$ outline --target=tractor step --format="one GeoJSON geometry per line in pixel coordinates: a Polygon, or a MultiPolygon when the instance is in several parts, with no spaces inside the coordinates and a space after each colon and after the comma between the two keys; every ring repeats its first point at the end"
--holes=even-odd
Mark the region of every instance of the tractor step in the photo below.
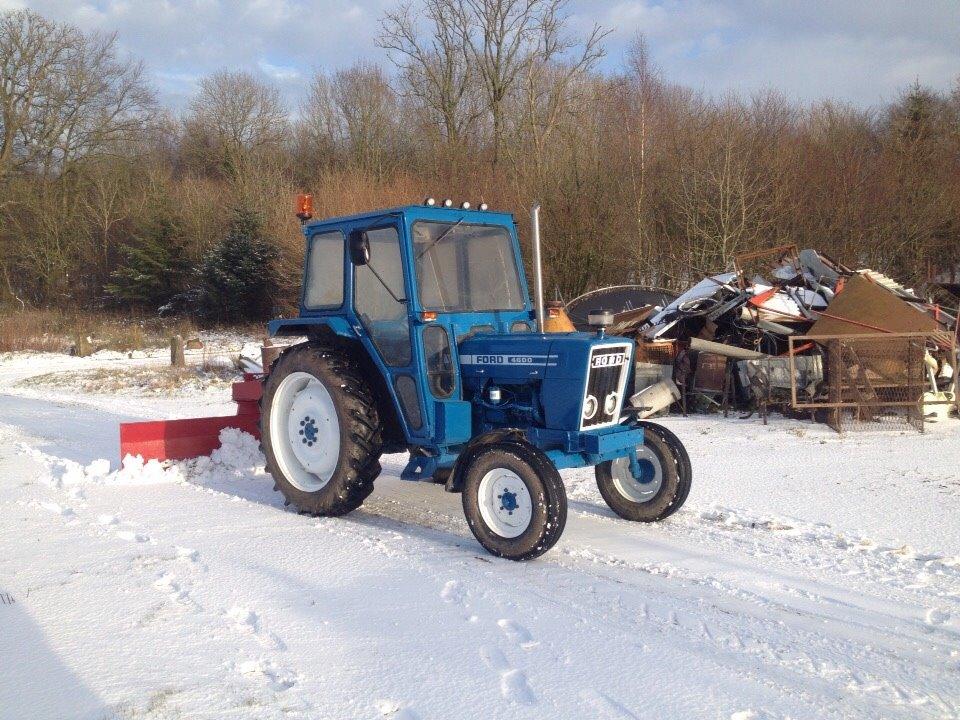
{"type": "Polygon", "coordinates": [[[401,474],[401,479],[405,481],[424,481],[432,479],[438,468],[436,458],[423,455],[411,455],[410,459],[401,474]]]}

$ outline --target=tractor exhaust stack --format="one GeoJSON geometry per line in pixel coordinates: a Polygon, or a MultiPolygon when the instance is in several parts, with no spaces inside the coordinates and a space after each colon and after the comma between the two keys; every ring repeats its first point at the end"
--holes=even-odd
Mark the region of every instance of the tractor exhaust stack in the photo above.
{"type": "Polygon", "coordinates": [[[537,202],[533,207],[531,213],[533,253],[534,275],[534,302],[537,332],[544,332],[545,315],[544,307],[543,279],[541,249],[540,228],[539,216],[541,207],[537,202]]]}

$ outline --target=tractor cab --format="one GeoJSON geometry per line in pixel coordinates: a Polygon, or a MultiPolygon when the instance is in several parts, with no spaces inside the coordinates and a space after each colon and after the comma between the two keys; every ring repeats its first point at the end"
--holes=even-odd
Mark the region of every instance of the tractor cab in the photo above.
{"type": "Polygon", "coordinates": [[[271,322],[271,335],[333,334],[362,343],[395,402],[399,423],[408,444],[434,446],[463,444],[472,437],[470,397],[464,397],[457,345],[472,336],[530,334],[535,330],[534,309],[530,302],[513,215],[505,213],[421,204],[303,224],[306,252],[299,318],[271,322]]]}

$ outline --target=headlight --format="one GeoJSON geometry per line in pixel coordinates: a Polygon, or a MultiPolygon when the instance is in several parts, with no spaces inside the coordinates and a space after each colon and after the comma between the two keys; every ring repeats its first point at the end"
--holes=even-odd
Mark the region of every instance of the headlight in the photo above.
{"type": "Polygon", "coordinates": [[[592,419],[596,415],[599,405],[597,398],[592,395],[588,395],[584,401],[583,410],[583,419],[588,420],[592,419]]]}
{"type": "Polygon", "coordinates": [[[606,397],[604,403],[604,413],[607,415],[613,415],[616,411],[619,399],[617,392],[610,392],[606,397]]]}

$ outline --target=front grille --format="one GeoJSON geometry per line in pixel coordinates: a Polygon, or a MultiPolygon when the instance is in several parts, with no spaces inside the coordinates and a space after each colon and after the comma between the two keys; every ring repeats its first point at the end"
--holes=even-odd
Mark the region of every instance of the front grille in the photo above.
{"type": "Polygon", "coordinates": [[[630,359],[630,346],[623,344],[608,346],[600,346],[592,348],[588,369],[588,375],[581,417],[581,430],[612,425],[619,421],[619,416],[623,401],[624,387],[630,359]],[[605,407],[606,398],[612,393],[616,393],[616,401],[611,413],[606,412],[605,407]],[[590,397],[596,400],[596,412],[590,417],[585,417],[587,408],[591,404],[590,397]]]}

